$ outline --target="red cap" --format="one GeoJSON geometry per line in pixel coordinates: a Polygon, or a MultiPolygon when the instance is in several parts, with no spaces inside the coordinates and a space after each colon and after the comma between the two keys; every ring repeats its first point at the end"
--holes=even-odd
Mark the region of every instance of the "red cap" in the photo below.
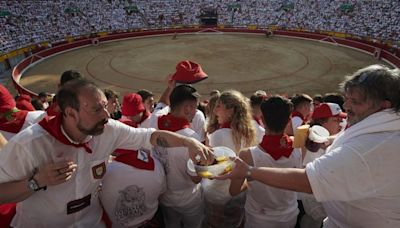
{"type": "Polygon", "coordinates": [[[13,97],[10,93],[7,88],[0,84],[0,113],[4,113],[16,107],[16,103],[13,97]]]}
{"type": "Polygon", "coordinates": [[[206,73],[204,72],[199,64],[186,60],[178,63],[176,67],[176,71],[174,75],[173,75],[171,79],[174,80],[179,83],[187,84],[191,84],[196,83],[207,78],[208,77],[206,73]]]}
{"type": "Polygon", "coordinates": [[[314,111],[312,115],[312,119],[319,119],[324,118],[335,117],[346,118],[347,116],[347,114],[343,112],[342,111],[339,105],[334,103],[321,103],[319,106],[315,107],[314,111]]]}
{"type": "Polygon", "coordinates": [[[131,93],[124,96],[122,104],[122,115],[127,116],[135,116],[145,110],[145,108],[142,102],[142,99],[140,95],[135,93],[131,93]]]}

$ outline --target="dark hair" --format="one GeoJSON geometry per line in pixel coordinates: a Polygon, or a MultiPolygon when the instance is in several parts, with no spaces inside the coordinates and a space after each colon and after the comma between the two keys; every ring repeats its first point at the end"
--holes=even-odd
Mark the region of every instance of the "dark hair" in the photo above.
{"type": "Polygon", "coordinates": [[[280,133],[284,131],[288,122],[289,122],[291,113],[293,109],[293,105],[291,101],[283,97],[278,95],[274,95],[269,98],[261,103],[261,109],[266,126],[269,130],[276,133],[280,133]]]}
{"type": "Polygon", "coordinates": [[[343,106],[344,102],[344,96],[342,94],[336,93],[328,93],[323,96],[323,103],[334,103],[339,105],[342,110],[344,110],[343,106]]]}
{"type": "Polygon", "coordinates": [[[175,87],[171,93],[169,97],[170,101],[170,107],[172,111],[174,109],[186,101],[193,101],[198,100],[198,99],[200,96],[196,89],[189,85],[180,85],[176,87],[175,87]]]}
{"type": "Polygon", "coordinates": [[[346,77],[345,81],[341,82],[341,88],[343,92],[350,91],[354,89],[358,89],[365,98],[366,100],[370,100],[376,105],[380,104],[383,101],[387,101],[391,102],[392,109],[396,112],[400,111],[400,69],[392,69],[392,70],[385,66],[379,65],[372,65],[367,67],[366,67],[359,70],[352,75],[346,77]]]}
{"type": "Polygon", "coordinates": [[[70,107],[78,111],[79,111],[80,104],[79,101],[79,97],[80,93],[84,90],[92,90],[92,91],[96,90],[101,92],[101,91],[97,86],[97,85],[90,81],[83,79],[76,79],[78,80],[73,80],[68,82],[61,87],[56,96],[57,96],[57,102],[60,108],[62,114],[68,106],[69,107],[70,107]]]}
{"type": "Polygon", "coordinates": [[[323,98],[321,94],[315,94],[312,99],[314,100],[312,101],[317,101],[321,103],[323,103],[323,98]]]}
{"type": "Polygon", "coordinates": [[[38,99],[33,99],[32,98],[31,103],[35,109],[36,110],[45,110],[44,106],[42,101],[38,99]]]}
{"type": "Polygon", "coordinates": [[[254,93],[256,94],[251,95],[250,100],[250,104],[252,107],[256,106],[261,105],[262,101],[265,100],[266,96],[265,95],[258,93],[254,93]]]}
{"type": "Polygon", "coordinates": [[[113,98],[118,98],[118,94],[113,90],[109,89],[104,89],[104,93],[106,97],[107,100],[113,98]]]}
{"type": "Polygon", "coordinates": [[[291,99],[291,101],[295,110],[297,108],[301,105],[305,103],[311,103],[313,101],[311,97],[309,95],[305,94],[295,94],[291,99]]]}
{"type": "Polygon", "coordinates": [[[50,93],[46,92],[40,92],[38,95],[39,98],[43,98],[42,97],[46,98],[51,95],[50,93]]]}
{"type": "Polygon", "coordinates": [[[63,86],[66,82],[76,79],[83,79],[83,77],[80,72],[79,72],[75,70],[68,70],[64,72],[63,72],[60,79],[60,86],[63,86]]]}
{"type": "Polygon", "coordinates": [[[144,89],[140,90],[136,93],[138,94],[141,96],[143,103],[147,98],[151,97],[155,96],[154,95],[151,91],[144,89]]]}

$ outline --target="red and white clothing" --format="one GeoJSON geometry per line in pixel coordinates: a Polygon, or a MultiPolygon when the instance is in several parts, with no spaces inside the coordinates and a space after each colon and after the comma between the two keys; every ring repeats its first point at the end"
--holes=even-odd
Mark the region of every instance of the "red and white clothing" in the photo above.
{"type": "MultiPolygon", "coordinates": [[[[257,181],[248,181],[248,187],[245,207],[246,213],[246,218],[245,227],[283,227],[291,228],[295,226],[298,212],[299,212],[297,205],[297,197],[295,192],[287,190],[284,190],[268,186],[257,181]]],[[[265,167],[288,168],[300,167],[301,161],[301,155],[298,150],[294,150],[286,156],[275,156],[276,160],[271,155],[260,148],[260,146],[250,148],[252,158],[254,167],[265,167]]]]}
{"type": "Polygon", "coordinates": [[[0,133],[8,140],[9,140],[15,135],[19,132],[28,127],[38,122],[46,116],[46,112],[42,111],[29,111],[19,110],[18,112],[14,114],[14,118],[10,121],[5,120],[7,119],[1,118],[0,121],[0,133]]]}
{"type": "MultiPolygon", "coordinates": [[[[189,156],[188,149],[184,147],[175,147],[171,148],[159,148],[167,151],[158,151],[157,147],[153,152],[155,157],[159,159],[164,166],[167,183],[167,189],[160,199],[160,203],[162,206],[165,224],[167,228],[174,228],[181,227],[181,223],[184,223],[182,227],[200,227],[204,214],[202,194],[200,184],[195,184],[191,178],[187,171],[187,163],[190,158],[189,156]]],[[[171,114],[162,116],[158,118],[158,129],[174,131],[175,133],[199,140],[198,134],[189,128],[189,122],[184,119],[172,116],[171,114]]]]}
{"type": "MultiPolygon", "coordinates": [[[[205,140],[205,117],[203,113],[199,110],[197,110],[195,115],[191,123],[190,124],[190,128],[194,130],[199,136],[200,138],[199,137],[200,142],[204,142],[205,140]]],[[[163,103],[158,103],[155,109],[151,115],[149,122],[150,120],[149,126],[152,128],[157,128],[158,120],[159,117],[163,115],[167,115],[170,111],[170,107],[163,103]]]]}
{"type": "Polygon", "coordinates": [[[324,223],[324,227],[400,227],[400,199],[399,195],[400,189],[400,155],[399,151],[400,145],[400,116],[391,110],[383,110],[367,117],[339,134],[325,155],[308,164],[305,169],[316,200],[322,202],[328,217],[324,223]]]}
{"type": "MultiPolygon", "coordinates": [[[[156,159],[154,159],[154,168],[148,170],[131,166],[115,160],[110,163],[107,167],[107,171],[102,181],[102,190],[100,195],[100,199],[104,208],[113,224],[113,227],[136,227],[152,219],[158,208],[159,203],[158,199],[161,194],[165,191],[166,187],[164,170],[160,162],[156,159]]],[[[138,150],[138,159],[148,159],[146,152],[138,150]],[[141,155],[140,153],[146,153],[141,155]]]]}
{"type": "MultiPolygon", "coordinates": [[[[244,210],[243,206],[245,202],[245,194],[244,192],[236,196],[232,197],[229,192],[230,180],[218,180],[202,179],[202,185],[206,207],[206,225],[214,227],[238,227],[244,217],[244,210]]],[[[229,148],[237,154],[240,152],[235,149],[235,147],[232,136],[232,129],[223,127],[208,135],[210,147],[224,146],[229,148]]]]}
{"type": "MultiPolygon", "coordinates": [[[[143,150],[125,150],[119,149],[115,151],[116,157],[111,163],[107,165],[107,171],[102,182],[102,190],[100,195],[100,199],[105,210],[112,223],[112,227],[136,227],[146,223],[153,218],[158,208],[159,196],[166,190],[165,175],[164,170],[160,162],[149,155],[149,153],[143,150]]],[[[119,121],[136,128],[137,123],[126,117],[122,116],[119,121]]]]}
{"type": "Polygon", "coordinates": [[[0,183],[20,180],[32,175],[34,169],[44,164],[66,160],[72,160],[78,167],[68,182],[53,186],[48,186],[46,191],[38,191],[24,201],[17,203],[17,213],[12,222],[12,227],[105,227],[101,220],[102,210],[98,199],[99,185],[106,171],[106,166],[110,154],[117,148],[151,148],[150,139],[154,129],[136,129],[110,119],[101,135],[93,136],[85,145],[72,145],[72,142],[62,143],[68,137],[64,136],[53,137],[54,132],[62,132],[60,122],[57,117],[50,120],[45,119],[40,124],[36,124],[24,130],[10,140],[0,154],[0,183]],[[49,129],[56,129],[52,133],[44,129],[44,125],[49,129]]]}
{"type": "Polygon", "coordinates": [[[306,122],[306,120],[304,116],[300,113],[296,111],[293,111],[292,114],[291,122],[292,124],[293,133],[295,133],[298,127],[305,124],[306,122]]]}

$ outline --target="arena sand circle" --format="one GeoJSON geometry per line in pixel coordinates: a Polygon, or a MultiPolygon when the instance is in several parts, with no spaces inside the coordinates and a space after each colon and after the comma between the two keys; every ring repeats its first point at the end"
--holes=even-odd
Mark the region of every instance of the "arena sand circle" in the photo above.
{"type": "Polygon", "coordinates": [[[175,72],[175,66],[179,61],[188,59],[201,64],[204,71],[209,75],[209,79],[199,82],[195,86],[202,95],[206,95],[213,89],[223,90],[230,89],[236,89],[248,96],[255,91],[261,89],[271,93],[287,94],[300,93],[307,93],[311,95],[318,93],[334,92],[338,90],[338,84],[343,80],[344,76],[352,73],[356,70],[371,64],[384,63],[375,59],[371,55],[352,49],[333,45],[320,42],[280,37],[266,37],[261,35],[247,34],[200,34],[179,35],[175,38],[171,35],[144,37],[105,43],[99,45],[82,48],[63,53],[47,59],[33,66],[24,73],[20,82],[25,87],[37,93],[43,91],[56,92],[59,76],[64,70],[75,69],[83,73],[85,77],[97,83],[100,87],[116,90],[122,95],[128,92],[135,92],[144,88],[153,91],[157,98],[165,89],[167,75],[175,72]]]}

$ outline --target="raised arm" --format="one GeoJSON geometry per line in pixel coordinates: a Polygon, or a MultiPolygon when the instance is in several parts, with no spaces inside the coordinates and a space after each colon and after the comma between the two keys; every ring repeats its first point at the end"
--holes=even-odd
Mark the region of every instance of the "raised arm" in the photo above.
{"type": "Polygon", "coordinates": [[[152,145],[163,148],[170,147],[188,147],[190,157],[195,163],[199,158],[201,163],[206,164],[210,164],[214,161],[214,156],[212,152],[212,149],[206,146],[200,142],[192,138],[187,137],[168,131],[158,130],[153,132],[150,140],[152,145]]]}

